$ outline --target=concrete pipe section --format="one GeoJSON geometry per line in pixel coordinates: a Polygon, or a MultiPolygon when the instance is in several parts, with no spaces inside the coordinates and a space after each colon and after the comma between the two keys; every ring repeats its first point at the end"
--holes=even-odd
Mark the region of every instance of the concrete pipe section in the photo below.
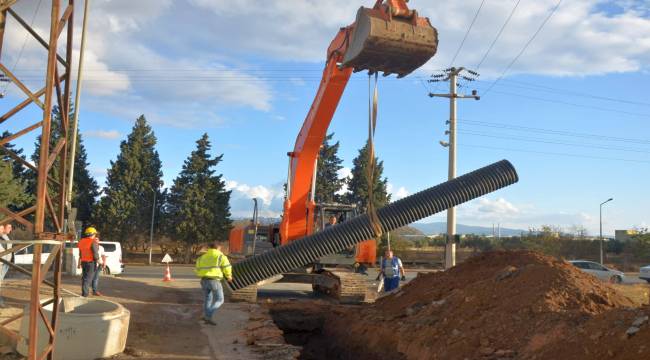
{"type": "MultiPolygon", "coordinates": [[[[61,300],[60,312],[58,316],[54,354],[54,359],[77,360],[83,360],[108,357],[123,352],[126,344],[130,316],[130,312],[121,305],[117,303],[101,299],[74,297],[66,297],[61,300]]],[[[28,353],[28,329],[29,317],[23,317],[20,330],[21,338],[17,345],[17,351],[26,357],[28,353]]],[[[39,353],[43,350],[48,342],[49,338],[45,325],[39,321],[38,343],[39,353]]],[[[43,308],[46,317],[51,318],[52,306],[51,304],[43,308]]],[[[29,306],[25,307],[25,313],[29,313],[29,306]]]]}

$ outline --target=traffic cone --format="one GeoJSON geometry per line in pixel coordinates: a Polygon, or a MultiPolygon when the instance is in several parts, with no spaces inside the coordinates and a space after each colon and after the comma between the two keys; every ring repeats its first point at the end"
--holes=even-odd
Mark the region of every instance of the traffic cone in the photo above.
{"type": "Polygon", "coordinates": [[[172,281],[170,269],[169,265],[167,264],[164,274],[163,280],[161,281],[168,282],[172,281]]]}

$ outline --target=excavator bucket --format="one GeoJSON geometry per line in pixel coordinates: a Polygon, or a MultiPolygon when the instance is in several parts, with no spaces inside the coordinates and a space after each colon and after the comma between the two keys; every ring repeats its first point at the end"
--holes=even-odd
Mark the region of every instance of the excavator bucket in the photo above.
{"type": "Polygon", "coordinates": [[[438,38],[437,30],[432,26],[427,18],[418,17],[416,11],[412,12],[410,17],[403,17],[391,16],[379,10],[361,7],[358,11],[354,28],[349,45],[342,63],[343,67],[354,67],[355,71],[369,70],[371,73],[383,71],[385,75],[394,74],[402,77],[412,72],[427,62],[437,52],[438,38]]]}

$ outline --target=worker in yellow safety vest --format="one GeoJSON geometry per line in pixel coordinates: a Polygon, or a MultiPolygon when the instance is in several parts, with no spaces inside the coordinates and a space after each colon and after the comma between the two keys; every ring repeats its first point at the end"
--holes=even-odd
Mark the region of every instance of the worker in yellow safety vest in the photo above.
{"type": "Polygon", "coordinates": [[[224,278],[229,282],[232,282],[232,269],[229,261],[227,257],[221,250],[221,245],[219,241],[211,244],[207,252],[200,256],[196,262],[195,272],[201,279],[201,286],[204,297],[204,315],[203,319],[206,324],[212,325],[216,325],[212,317],[216,311],[224,302],[224,294],[221,282],[224,278]]]}

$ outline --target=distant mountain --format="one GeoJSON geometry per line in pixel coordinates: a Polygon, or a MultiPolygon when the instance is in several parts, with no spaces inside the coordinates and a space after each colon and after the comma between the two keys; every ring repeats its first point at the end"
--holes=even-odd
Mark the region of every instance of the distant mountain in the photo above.
{"type": "MultiPolygon", "coordinates": [[[[446,222],[435,222],[433,223],[412,223],[410,226],[415,228],[428,235],[432,235],[446,233],[446,222]]],[[[457,233],[460,234],[493,235],[492,227],[476,226],[457,224],[457,233]]],[[[515,236],[527,231],[519,229],[500,228],[501,236],[515,236]]],[[[497,227],[493,230],[497,232],[497,227]]]]}

